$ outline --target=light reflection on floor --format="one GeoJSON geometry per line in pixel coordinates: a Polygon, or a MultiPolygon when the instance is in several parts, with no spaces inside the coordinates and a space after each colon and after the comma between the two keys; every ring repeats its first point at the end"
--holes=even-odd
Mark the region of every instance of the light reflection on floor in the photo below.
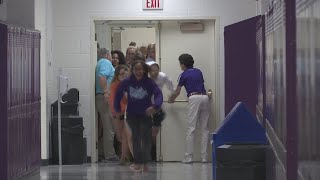
{"type": "Polygon", "coordinates": [[[129,167],[125,165],[121,165],[114,163],[100,163],[98,164],[90,164],[75,166],[62,166],[61,168],[58,166],[49,166],[41,167],[40,171],[41,172],[35,175],[23,178],[20,180],[212,180],[212,167],[211,163],[195,163],[191,164],[173,163],[150,163],[148,172],[133,172],[129,167]]]}

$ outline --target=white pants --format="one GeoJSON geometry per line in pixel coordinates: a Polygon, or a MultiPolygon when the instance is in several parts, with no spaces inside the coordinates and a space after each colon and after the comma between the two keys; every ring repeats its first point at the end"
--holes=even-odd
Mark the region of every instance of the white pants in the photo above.
{"type": "Polygon", "coordinates": [[[209,105],[209,99],[207,95],[193,95],[189,97],[187,111],[187,130],[186,143],[186,147],[185,158],[192,158],[193,154],[194,140],[194,135],[197,123],[199,123],[198,126],[200,128],[201,136],[201,158],[203,159],[207,159],[208,154],[207,153],[208,139],[209,135],[208,124],[210,110],[209,105]]]}

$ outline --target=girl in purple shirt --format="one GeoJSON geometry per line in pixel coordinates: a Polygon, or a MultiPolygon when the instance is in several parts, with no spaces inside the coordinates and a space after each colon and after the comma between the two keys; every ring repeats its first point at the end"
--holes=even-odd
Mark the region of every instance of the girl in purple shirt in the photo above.
{"type": "Polygon", "coordinates": [[[125,92],[127,92],[128,96],[127,115],[127,122],[129,126],[132,130],[133,152],[134,160],[134,165],[129,167],[135,171],[142,171],[146,168],[146,164],[149,159],[150,155],[151,141],[152,120],[151,116],[161,107],[163,100],[163,96],[161,91],[157,85],[153,80],[148,77],[148,67],[144,61],[137,60],[132,63],[132,69],[133,75],[126,79],[122,81],[116,94],[114,102],[114,107],[116,112],[121,113],[120,102],[125,92]],[[152,103],[151,98],[154,94],[154,103],[152,103]]]}

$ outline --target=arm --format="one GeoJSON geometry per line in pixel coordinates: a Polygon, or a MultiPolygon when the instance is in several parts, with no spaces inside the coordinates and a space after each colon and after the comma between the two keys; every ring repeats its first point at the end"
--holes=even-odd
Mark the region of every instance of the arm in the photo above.
{"type": "Polygon", "coordinates": [[[165,78],[165,84],[168,89],[170,92],[171,93],[173,93],[175,91],[174,88],[173,84],[170,78],[166,75],[165,78]]]}
{"type": "Polygon", "coordinates": [[[116,92],[113,105],[114,107],[115,113],[118,114],[121,112],[121,100],[124,95],[124,93],[127,83],[126,85],[126,81],[122,81],[119,86],[119,87],[116,92]]]}
{"type": "Polygon", "coordinates": [[[170,103],[174,103],[174,102],[177,97],[177,95],[178,97],[181,91],[181,86],[178,85],[176,89],[169,99],[168,103],[169,102],[170,103]]]}
{"type": "Polygon", "coordinates": [[[154,100],[154,104],[148,108],[146,110],[146,114],[150,116],[155,113],[158,109],[160,109],[163,102],[163,95],[160,89],[157,84],[153,81],[151,82],[153,87],[154,100]]]}
{"type": "Polygon", "coordinates": [[[111,64],[107,62],[102,62],[98,73],[99,77],[99,80],[100,86],[103,90],[105,95],[109,96],[109,92],[108,87],[107,79],[113,71],[113,69],[111,68],[113,68],[111,64]]]}
{"type": "Polygon", "coordinates": [[[176,89],[169,99],[168,102],[169,103],[174,103],[175,100],[179,95],[181,91],[182,85],[183,87],[186,81],[186,79],[183,75],[182,73],[179,77],[179,78],[178,82],[179,81],[176,89]]]}
{"type": "Polygon", "coordinates": [[[161,106],[163,102],[163,96],[162,92],[158,86],[154,81],[153,84],[154,88],[153,86],[154,98],[154,105],[153,105],[155,109],[159,109],[161,106]]]}
{"type": "Polygon", "coordinates": [[[118,87],[116,83],[117,82],[112,82],[110,86],[110,93],[109,97],[108,101],[109,99],[110,108],[113,116],[114,115],[115,115],[114,105],[113,107],[115,95],[117,91],[118,87]]]}
{"type": "Polygon", "coordinates": [[[99,80],[100,86],[103,90],[104,94],[108,96],[109,92],[108,94],[107,83],[107,78],[103,76],[99,76],[99,80]]]}
{"type": "Polygon", "coordinates": [[[120,119],[118,118],[113,105],[114,105],[114,101],[115,95],[119,86],[117,85],[120,85],[116,82],[112,82],[110,86],[110,92],[109,101],[110,107],[112,114],[113,117],[116,116],[116,118],[112,118],[112,123],[115,129],[116,135],[116,137],[121,143],[122,139],[121,132],[121,128],[120,124],[118,120],[120,119]]]}

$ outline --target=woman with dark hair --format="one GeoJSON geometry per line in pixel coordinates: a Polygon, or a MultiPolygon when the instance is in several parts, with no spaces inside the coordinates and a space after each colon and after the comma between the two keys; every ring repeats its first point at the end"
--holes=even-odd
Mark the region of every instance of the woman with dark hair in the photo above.
{"type": "MultiPolygon", "coordinates": [[[[128,142],[127,138],[129,133],[131,134],[131,131],[125,121],[125,111],[127,104],[127,100],[126,96],[123,97],[121,101],[121,115],[119,120],[117,116],[114,109],[113,103],[114,105],[114,100],[117,90],[118,89],[121,82],[125,79],[130,76],[130,70],[128,66],[120,64],[115,69],[115,74],[110,87],[110,91],[109,102],[111,109],[112,114],[114,118],[114,124],[116,128],[116,134],[121,143],[121,157],[120,162],[123,163],[127,157],[129,150],[129,146],[131,141],[128,142]]],[[[131,147],[131,151],[132,153],[132,149],[131,147]]]]}
{"type": "Polygon", "coordinates": [[[152,127],[152,115],[161,107],[163,100],[163,96],[161,91],[157,85],[153,80],[148,77],[148,67],[143,60],[136,60],[132,62],[132,70],[133,74],[128,78],[122,81],[118,90],[116,93],[114,104],[115,111],[119,117],[121,110],[120,102],[126,91],[128,97],[127,114],[127,122],[129,126],[132,131],[133,151],[134,161],[134,165],[129,167],[135,171],[142,171],[147,169],[146,164],[149,160],[151,147],[152,127]],[[154,94],[154,104],[151,99],[154,94]]]}
{"type": "Polygon", "coordinates": [[[129,45],[130,46],[136,47],[136,42],[130,42],[129,45]]]}
{"type": "Polygon", "coordinates": [[[112,63],[114,67],[118,66],[120,64],[125,64],[125,59],[124,55],[121,51],[117,50],[115,50],[111,52],[112,56],[112,63]]]}
{"type": "Polygon", "coordinates": [[[138,49],[142,52],[145,57],[147,58],[148,50],[146,46],[140,46],[138,49]]]}

